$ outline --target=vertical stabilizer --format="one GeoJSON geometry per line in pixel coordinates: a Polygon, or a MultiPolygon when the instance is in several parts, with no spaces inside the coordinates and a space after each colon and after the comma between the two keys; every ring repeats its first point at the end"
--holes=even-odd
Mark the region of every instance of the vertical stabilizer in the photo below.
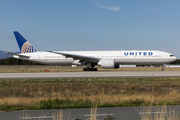
{"type": "Polygon", "coordinates": [[[22,53],[30,53],[37,52],[37,50],[23,37],[18,31],[14,31],[14,34],[18,44],[19,48],[21,52],[22,53]]]}

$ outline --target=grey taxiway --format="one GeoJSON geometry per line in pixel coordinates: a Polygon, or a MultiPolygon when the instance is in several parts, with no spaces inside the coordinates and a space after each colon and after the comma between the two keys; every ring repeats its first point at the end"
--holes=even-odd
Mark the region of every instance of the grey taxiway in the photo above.
{"type": "Polygon", "coordinates": [[[0,112],[0,119],[3,120],[59,120],[56,118],[60,116],[60,110],[63,115],[64,119],[67,119],[68,117],[74,120],[88,120],[91,116],[95,116],[100,120],[104,120],[108,114],[117,120],[139,120],[140,118],[151,117],[155,117],[160,116],[164,118],[170,117],[174,115],[179,118],[180,116],[179,114],[180,108],[179,106],[152,106],[148,107],[123,107],[103,108],[98,108],[96,114],[92,114],[90,113],[91,109],[89,108],[78,109],[74,109],[50,110],[32,110],[22,111],[4,112],[0,112]]]}
{"type": "Polygon", "coordinates": [[[104,72],[99,71],[97,72],[53,72],[29,73],[0,73],[0,79],[8,79],[27,78],[113,78],[130,77],[180,77],[180,71],[102,71],[104,72]]]}

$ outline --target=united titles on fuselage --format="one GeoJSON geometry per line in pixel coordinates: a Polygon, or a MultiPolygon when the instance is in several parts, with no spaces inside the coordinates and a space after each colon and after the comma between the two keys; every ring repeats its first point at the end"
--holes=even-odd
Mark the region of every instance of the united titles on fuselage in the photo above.
{"type": "Polygon", "coordinates": [[[125,57],[126,56],[130,55],[131,56],[143,56],[141,55],[145,56],[149,56],[147,55],[152,56],[153,54],[153,52],[124,52],[125,57]]]}

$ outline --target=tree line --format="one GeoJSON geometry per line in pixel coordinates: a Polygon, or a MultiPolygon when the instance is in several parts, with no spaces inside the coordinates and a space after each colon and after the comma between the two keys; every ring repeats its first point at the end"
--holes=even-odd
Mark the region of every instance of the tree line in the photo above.
{"type": "Polygon", "coordinates": [[[19,59],[13,58],[8,58],[4,59],[0,59],[0,65],[43,65],[35,62],[27,61],[19,59]]]}

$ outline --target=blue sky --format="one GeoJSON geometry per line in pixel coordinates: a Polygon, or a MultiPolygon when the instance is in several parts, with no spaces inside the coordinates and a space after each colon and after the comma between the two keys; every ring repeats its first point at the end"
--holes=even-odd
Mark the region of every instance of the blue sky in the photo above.
{"type": "Polygon", "coordinates": [[[106,0],[0,0],[0,50],[9,51],[19,51],[13,32],[14,31],[19,31],[38,51],[45,50],[61,50],[65,51],[72,50],[159,50],[169,52],[180,58],[180,8],[180,0],[106,0]]]}

